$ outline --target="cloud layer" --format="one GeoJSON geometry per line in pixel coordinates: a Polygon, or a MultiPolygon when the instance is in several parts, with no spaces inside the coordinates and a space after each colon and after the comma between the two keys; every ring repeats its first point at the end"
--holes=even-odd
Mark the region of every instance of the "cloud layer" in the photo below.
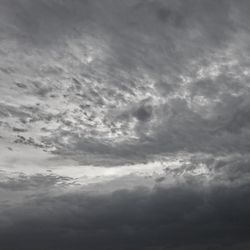
{"type": "Polygon", "coordinates": [[[71,0],[0,0],[0,186],[0,248],[9,249],[153,249],[249,249],[249,192],[250,104],[249,100],[250,62],[248,54],[250,38],[249,19],[250,3],[245,0],[166,0],[71,0]]]}

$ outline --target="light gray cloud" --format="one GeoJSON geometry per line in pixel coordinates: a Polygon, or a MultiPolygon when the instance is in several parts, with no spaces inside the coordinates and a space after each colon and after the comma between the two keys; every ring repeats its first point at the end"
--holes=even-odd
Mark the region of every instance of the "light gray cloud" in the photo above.
{"type": "MultiPolygon", "coordinates": [[[[241,56],[249,40],[247,30],[242,26],[245,19],[243,7],[250,8],[246,2],[222,1],[217,2],[205,1],[196,2],[190,1],[130,1],[125,3],[121,1],[81,1],[77,0],[70,4],[65,1],[16,1],[10,2],[2,1],[5,13],[2,18],[4,27],[12,27],[4,30],[8,40],[17,40],[15,50],[7,52],[9,65],[12,69],[10,74],[17,80],[11,93],[5,85],[4,90],[7,95],[22,93],[24,98],[36,98],[27,105],[21,105],[26,114],[26,126],[23,125],[24,117],[13,125],[5,119],[6,124],[16,132],[16,128],[31,131],[38,123],[41,128],[40,140],[46,141],[56,148],[55,153],[71,155],[75,159],[79,159],[79,155],[88,154],[98,162],[106,156],[108,162],[119,161],[130,162],[132,156],[136,151],[136,161],[166,153],[185,150],[192,152],[201,150],[205,152],[220,151],[246,151],[248,147],[248,132],[243,127],[247,128],[247,116],[242,110],[242,116],[235,113],[239,110],[247,109],[248,87],[247,59],[241,56]],[[29,41],[29,49],[21,39],[22,35],[29,41]],[[116,119],[113,114],[117,114],[122,120],[116,119]],[[95,58],[95,52],[101,53],[95,58]],[[50,129],[49,122],[54,124],[50,129]],[[144,100],[151,100],[144,104],[144,100]]],[[[16,117],[21,116],[12,111],[8,108],[8,112],[16,117]]],[[[12,80],[5,72],[3,79],[12,80]]],[[[80,162],[87,162],[85,157],[80,162]]],[[[4,67],[8,68],[5,60],[4,67]]]]}
{"type": "Polygon", "coordinates": [[[64,186],[68,184],[73,182],[73,179],[68,177],[52,175],[53,174],[49,175],[38,174],[30,176],[28,176],[24,174],[20,174],[19,176],[15,177],[6,177],[6,180],[0,182],[0,189],[3,189],[13,191],[22,191],[34,189],[38,190],[41,189],[46,189],[51,188],[55,186],[60,185],[64,186]]]}

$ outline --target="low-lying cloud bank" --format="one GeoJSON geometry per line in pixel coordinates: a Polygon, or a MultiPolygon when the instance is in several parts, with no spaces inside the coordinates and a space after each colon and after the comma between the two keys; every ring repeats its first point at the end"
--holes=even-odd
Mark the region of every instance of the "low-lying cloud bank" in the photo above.
{"type": "MultiPolygon", "coordinates": [[[[165,175],[155,179],[155,185],[148,187],[142,182],[130,189],[126,188],[122,189],[111,182],[103,182],[95,184],[97,188],[86,189],[81,186],[66,193],[44,192],[32,194],[23,202],[13,206],[7,205],[1,207],[0,219],[1,223],[0,230],[0,244],[7,249],[65,249],[143,249],[212,249],[245,249],[249,247],[250,195],[248,159],[243,160],[239,157],[223,158],[216,160],[208,157],[196,158],[175,169],[171,164],[164,169],[165,175]],[[108,191],[100,192],[101,189],[105,190],[110,185],[115,187],[115,191],[108,191]]],[[[40,182],[41,176],[30,178],[32,188],[35,180],[40,182]]],[[[52,178],[58,181],[69,181],[62,178],[52,178]]],[[[121,187],[124,183],[117,177],[121,187]]],[[[124,181],[132,181],[131,176],[124,181]]]]}
{"type": "Polygon", "coordinates": [[[209,187],[194,183],[185,183],[169,188],[156,188],[152,190],[145,188],[138,188],[132,191],[120,190],[107,195],[88,195],[81,193],[66,195],[55,198],[42,197],[31,201],[23,206],[8,210],[1,214],[1,227],[0,232],[2,236],[0,242],[7,249],[64,249],[149,249],[205,249],[209,247],[217,249],[247,249],[249,239],[249,210],[250,206],[249,199],[250,192],[249,185],[239,185],[232,187],[224,185],[218,185],[209,187]],[[245,244],[245,248],[239,247],[245,244]]]}

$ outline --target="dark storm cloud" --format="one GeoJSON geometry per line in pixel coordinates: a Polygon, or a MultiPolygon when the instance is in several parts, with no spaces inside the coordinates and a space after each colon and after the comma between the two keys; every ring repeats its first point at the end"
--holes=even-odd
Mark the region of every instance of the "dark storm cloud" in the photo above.
{"type": "MultiPolygon", "coordinates": [[[[152,190],[145,187],[139,187],[132,190],[118,190],[112,193],[102,195],[82,193],[72,193],[51,198],[49,194],[44,196],[33,195],[33,200],[13,208],[8,206],[8,210],[2,210],[0,214],[0,245],[8,250],[13,248],[24,249],[80,249],[84,248],[93,249],[141,249],[145,250],[152,249],[164,249],[177,250],[190,249],[247,250],[250,244],[249,239],[250,204],[249,169],[249,157],[238,156],[219,160],[195,156],[189,166],[184,166],[176,171],[196,169],[195,165],[202,163],[207,165],[209,171],[217,175],[214,179],[212,175],[210,181],[206,183],[206,177],[184,174],[182,179],[176,178],[175,184],[169,187],[157,186],[152,190]]],[[[171,175],[178,177],[171,172],[167,172],[166,179],[171,175]]],[[[160,182],[164,182],[163,177],[160,182]]]]}
{"type": "Polygon", "coordinates": [[[205,186],[192,182],[166,189],[158,188],[152,191],[143,188],[139,188],[133,191],[121,190],[108,195],[92,196],[81,194],[73,194],[55,198],[41,198],[15,209],[10,209],[3,213],[6,224],[2,224],[0,232],[1,236],[0,242],[4,249],[16,248],[21,249],[80,249],[84,248],[93,249],[174,249],[183,247],[190,250],[192,246],[201,246],[197,249],[205,249],[210,246],[216,246],[218,250],[228,247],[235,250],[234,245],[248,243],[250,212],[249,185],[239,185],[232,187],[223,185],[205,186]]]}
{"type": "Polygon", "coordinates": [[[144,122],[150,119],[152,115],[152,107],[150,106],[145,106],[147,105],[143,106],[142,106],[137,109],[134,114],[135,117],[140,121],[144,122]]]}

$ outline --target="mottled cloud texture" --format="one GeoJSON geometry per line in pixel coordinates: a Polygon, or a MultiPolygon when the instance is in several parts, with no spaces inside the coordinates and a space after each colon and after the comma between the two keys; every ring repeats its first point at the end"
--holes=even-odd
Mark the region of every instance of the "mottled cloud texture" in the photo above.
{"type": "Polygon", "coordinates": [[[56,249],[123,250],[211,250],[250,250],[249,236],[250,232],[250,57],[249,53],[250,35],[250,2],[245,0],[25,0],[0,0],[0,250],[52,250],[56,249]]]}

